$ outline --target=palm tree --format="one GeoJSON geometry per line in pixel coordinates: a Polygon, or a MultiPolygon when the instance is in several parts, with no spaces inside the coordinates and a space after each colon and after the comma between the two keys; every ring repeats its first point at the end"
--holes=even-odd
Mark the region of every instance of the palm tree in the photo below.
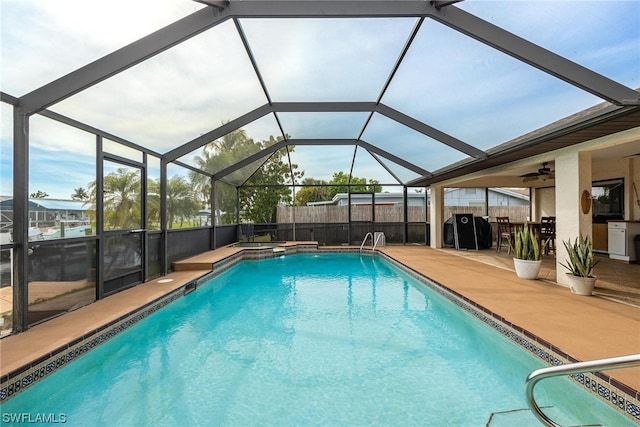
{"type": "Polygon", "coordinates": [[[150,230],[160,230],[160,180],[148,179],[147,186],[147,228],[150,230]]]}
{"type": "Polygon", "coordinates": [[[49,197],[49,194],[43,191],[39,190],[35,192],[30,194],[30,198],[37,199],[43,199],[49,197]]]}
{"type": "MultiPolygon", "coordinates": [[[[212,174],[218,172],[260,149],[252,139],[248,137],[245,130],[241,129],[237,129],[212,142],[209,143],[204,146],[200,155],[195,156],[194,160],[198,168],[204,171],[212,174]]],[[[202,200],[204,207],[208,206],[212,206],[210,198],[211,190],[211,181],[209,176],[194,172],[190,172],[189,179],[193,184],[195,194],[202,200]]],[[[233,188],[229,186],[218,186],[216,190],[216,208],[223,211],[231,212],[235,212],[235,192],[233,188]]]]}
{"type": "Polygon", "coordinates": [[[79,187],[74,189],[74,193],[70,197],[74,200],[86,200],[89,198],[89,194],[87,192],[83,187],[79,187]]]}
{"type": "Polygon", "coordinates": [[[194,191],[192,186],[184,177],[178,176],[172,176],[167,182],[167,216],[168,228],[172,228],[177,216],[180,220],[180,227],[182,227],[185,219],[194,217],[198,212],[199,205],[194,195],[194,191]]]}
{"type": "MultiPolygon", "coordinates": [[[[105,176],[103,184],[104,188],[104,230],[111,230],[137,228],[141,228],[141,217],[140,213],[141,203],[141,197],[140,176],[138,171],[124,168],[119,168],[115,171],[105,176]]],[[[89,186],[91,195],[91,199],[96,200],[96,185],[93,181],[89,186]]]]}

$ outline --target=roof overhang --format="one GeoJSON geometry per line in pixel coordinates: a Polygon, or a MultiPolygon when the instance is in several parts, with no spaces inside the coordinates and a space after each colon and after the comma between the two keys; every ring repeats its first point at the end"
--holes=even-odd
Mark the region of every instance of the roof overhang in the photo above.
{"type": "Polygon", "coordinates": [[[579,144],[602,137],[638,127],[640,123],[640,107],[615,107],[605,103],[566,118],[547,126],[496,147],[490,151],[486,159],[470,159],[460,162],[442,170],[433,172],[431,177],[421,178],[410,182],[408,186],[428,186],[474,173],[554,151],[563,148],[579,144]]]}

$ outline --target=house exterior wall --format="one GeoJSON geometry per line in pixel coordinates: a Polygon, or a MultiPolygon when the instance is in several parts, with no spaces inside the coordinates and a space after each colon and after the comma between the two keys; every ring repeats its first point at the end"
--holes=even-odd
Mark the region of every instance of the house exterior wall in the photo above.
{"type": "MultiPolygon", "coordinates": [[[[444,206],[464,206],[468,207],[481,206],[485,206],[485,188],[447,188],[444,193],[444,206]]],[[[529,202],[528,198],[519,197],[494,190],[489,188],[489,206],[528,206],[529,202]]],[[[379,193],[375,195],[375,204],[390,204],[401,206],[403,202],[403,198],[402,194],[394,193],[379,193]]],[[[408,206],[425,206],[425,193],[408,193],[408,206]]],[[[370,204],[372,199],[370,194],[351,194],[351,200],[352,204],[370,204]]],[[[338,194],[334,199],[334,204],[338,206],[348,206],[348,198],[346,194],[338,194]]],[[[427,194],[427,201],[429,197],[427,194]]]]}
{"type": "MultiPolygon", "coordinates": [[[[625,187],[624,199],[624,207],[625,219],[630,220],[640,220],[640,191],[640,156],[634,157],[593,162],[593,181],[600,181],[610,179],[623,178],[625,187]]],[[[638,151],[640,152],[640,140],[638,151]]]]}

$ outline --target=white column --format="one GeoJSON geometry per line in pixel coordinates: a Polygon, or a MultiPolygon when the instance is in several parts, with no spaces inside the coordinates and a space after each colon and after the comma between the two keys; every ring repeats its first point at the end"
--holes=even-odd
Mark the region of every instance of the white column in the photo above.
{"type": "Polygon", "coordinates": [[[540,221],[541,216],[540,207],[540,190],[533,187],[530,191],[530,198],[531,210],[530,221],[540,221]]]}
{"type": "Polygon", "coordinates": [[[435,248],[442,248],[443,244],[444,208],[444,187],[436,185],[431,185],[430,190],[430,247],[435,248]]]}
{"type": "Polygon", "coordinates": [[[629,178],[630,184],[625,186],[625,205],[624,207],[625,211],[630,213],[625,217],[629,220],[635,220],[640,221],[640,159],[631,157],[633,158],[629,158],[629,178]]]}
{"type": "Polygon", "coordinates": [[[591,207],[585,214],[581,209],[581,196],[584,190],[591,194],[592,182],[591,153],[569,150],[558,155],[556,165],[562,165],[556,168],[555,174],[556,192],[555,196],[556,204],[556,245],[557,249],[556,260],[556,280],[557,284],[569,285],[566,276],[567,271],[559,262],[567,264],[567,253],[562,242],[575,239],[580,233],[584,236],[592,236],[592,214],[591,207]]]}

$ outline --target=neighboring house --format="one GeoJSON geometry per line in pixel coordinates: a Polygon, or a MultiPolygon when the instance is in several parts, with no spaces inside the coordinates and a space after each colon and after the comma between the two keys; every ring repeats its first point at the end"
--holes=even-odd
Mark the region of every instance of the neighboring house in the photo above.
{"type": "Polygon", "coordinates": [[[520,192],[504,188],[488,188],[488,195],[483,188],[447,188],[444,194],[444,206],[484,206],[488,203],[489,206],[528,206],[530,202],[528,195],[520,192]]]}
{"type": "MultiPolygon", "coordinates": [[[[66,233],[66,237],[75,237],[74,233],[80,236],[85,236],[85,229],[89,227],[90,220],[86,211],[92,208],[91,203],[86,201],[55,199],[29,199],[29,240],[37,240],[41,238],[56,238],[61,237],[59,227],[64,224],[67,228],[66,233]]],[[[13,226],[13,198],[4,198],[0,203],[1,220],[0,223],[0,230],[4,233],[11,233],[13,226]]]]}
{"type": "MultiPolygon", "coordinates": [[[[445,206],[482,206],[486,205],[486,194],[484,188],[447,188],[444,196],[445,206]]],[[[520,192],[503,188],[488,188],[488,206],[529,206],[529,196],[520,192]]],[[[381,206],[385,205],[402,206],[403,202],[403,193],[375,193],[375,204],[381,206]]],[[[345,206],[348,204],[348,195],[345,193],[338,193],[329,201],[311,202],[306,205],[311,206],[328,205],[345,206]]],[[[408,206],[426,206],[430,197],[429,192],[425,193],[417,193],[407,193],[407,200],[408,206]]],[[[372,204],[372,194],[351,194],[351,204],[372,204]]]]}
{"type": "MultiPolygon", "coordinates": [[[[403,202],[403,193],[375,193],[375,205],[401,206],[403,202]]],[[[334,196],[332,200],[328,201],[311,202],[306,205],[310,206],[330,205],[341,206],[348,206],[348,197],[347,193],[339,193],[334,196]]],[[[372,194],[351,193],[351,203],[361,205],[370,205],[372,202],[372,194]]],[[[409,206],[425,206],[425,193],[408,193],[407,196],[409,206]]]]}

